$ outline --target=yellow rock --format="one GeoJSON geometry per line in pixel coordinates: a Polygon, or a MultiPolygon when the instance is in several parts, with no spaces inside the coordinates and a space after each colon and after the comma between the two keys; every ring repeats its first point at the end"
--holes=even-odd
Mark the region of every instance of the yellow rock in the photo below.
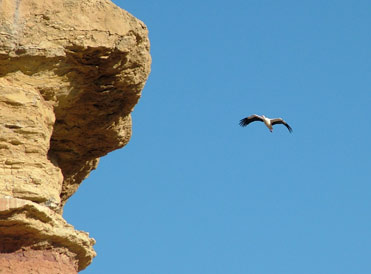
{"type": "MultiPolygon", "coordinates": [[[[53,215],[52,219],[61,221],[64,202],[77,190],[79,185],[97,165],[100,157],[127,144],[131,136],[131,112],[138,101],[150,71],[151,61],[147,28],[142,22],[107,0],[24,0],[20,1],[2,0],[0,5],[0,194],[23,202],[22,211],[42,212],[53,215]]],[[[56,242],[39,235],[57,235],[53,232],[54,220],[45,225],[41,219],[42,214],[36,214],[32,226],[35,239],[41,238],[53,246],[56,242]]],[[[62,238],[71,238],[74,230],[70,226],[64,233],[65,225],[58,224],[59,236],[58,245],[66,243],[62,238]]],[[[91,259],[82,259],[78,255],[80,271],[89,264],[94,255],[88,256],[91,259]]],[[[16,221],[19,227],[29,227],[31,220],[16,221]]],[[[84,240],[84,244],[92,249],[94,241],[84,240]]],[[[3,220],[0,224],[0,239],[3,232],[1,225],[7,223],[3,220]]],[[[67,249],[74,244],[68,243],[67,249]]],[[[78,249],[68,250],[73,253],[78,249]]],[[[93,254],[93,251],[83,251],[93,254]]]]}

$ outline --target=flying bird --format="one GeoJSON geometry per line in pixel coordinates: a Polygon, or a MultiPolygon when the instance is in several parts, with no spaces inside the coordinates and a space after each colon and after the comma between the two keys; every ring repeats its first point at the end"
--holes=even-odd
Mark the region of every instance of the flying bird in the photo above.
{"type": "Polygon", "coordinates": [[[244,127],[251,123],[252,122],[258,121],[263,122],[267,126],[271,133],[273,130],[273,125],[280,124],[284,124],[291,134],[292,130],[292,128],[281,118],[277,118],[271,119],[263,115],[261,116],[255,114],[248,117],[241,119],[239,125],[240,123],[240,126],[244,127]]]}

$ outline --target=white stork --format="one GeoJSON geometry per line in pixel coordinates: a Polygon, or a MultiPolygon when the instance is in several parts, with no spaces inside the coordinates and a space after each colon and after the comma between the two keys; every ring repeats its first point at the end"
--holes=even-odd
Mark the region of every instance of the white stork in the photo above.
{"type": "Polygon", "coordinates": [[[263,115],[261,116],[255,114],[248,117],[241,119],[239,125],[240,123],[240,126],[244,127],[251,123],[252,122],[259,121],[264,122],[270,131],[271,132],[273,131],[273,127],[272,126],[276,124],[282,124],[286,126],[290,133],[292,132],[292,128],[281,118],[277,118],[271,119],[263,115]]]}

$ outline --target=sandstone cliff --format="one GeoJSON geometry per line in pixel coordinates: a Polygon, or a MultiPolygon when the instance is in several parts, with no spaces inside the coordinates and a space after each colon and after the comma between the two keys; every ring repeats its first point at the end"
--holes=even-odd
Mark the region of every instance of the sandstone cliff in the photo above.
{"type": "MultiPolygon", "coordinates": [[[[74,230],[72,226],[67,224],[60,215],[67,200],[77,189],[82,180],[97,166],[100,157],[127,144],[131,135],[131,112],[139,98],[150,70],[149,42],[146,25],[108,0],[0,0],[0,212],[0,249],[1,253],[51,250],[68,258],[77,265],[76,270],[84,269],[96,254],[92,248],[94,241],[84,232],[74,230]]],[[[0,254],[0,265],[3,258],[0,254]]]]}

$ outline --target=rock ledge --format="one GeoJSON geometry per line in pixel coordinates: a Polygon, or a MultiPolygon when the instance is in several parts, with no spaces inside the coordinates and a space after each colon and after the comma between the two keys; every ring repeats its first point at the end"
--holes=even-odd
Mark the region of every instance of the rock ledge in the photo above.
{"type": "Polygon", "coordinates": [[[0,198],[0,220],[1,240],[0,253],[11,253],[23,248],[30,248],[38,250],[42,250],[49,249],[53,247],[60,247],[60,253],[66,254],[78,264],[77,270],[81,270],[91,263],[96,254],[92,247],[95,243],[95,239],[89,238],[89,233],[75,230],[73,226],[69,224],[58,214],[46,207],[30,201],[4,196],[0,198]]]}

